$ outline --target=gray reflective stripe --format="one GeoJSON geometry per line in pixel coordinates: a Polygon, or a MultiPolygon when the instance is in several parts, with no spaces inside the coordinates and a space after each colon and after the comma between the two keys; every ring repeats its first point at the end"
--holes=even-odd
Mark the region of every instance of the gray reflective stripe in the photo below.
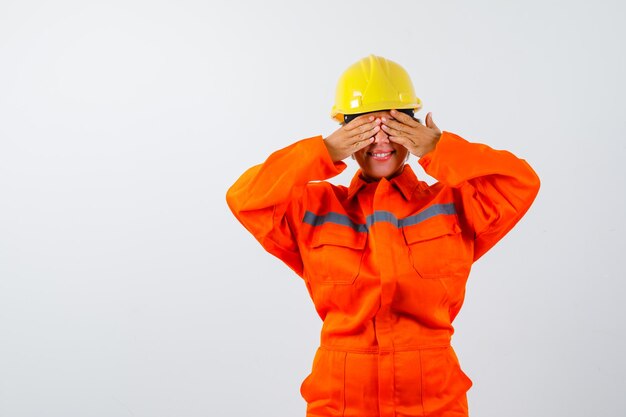
{"type": "Polygon", "coordinates": [[[363,224],[359,224],[355,223],[347,216],[339,213],[331,212],[324,215],[319,216],[307,210],[303,219],[303,222],[309,224],[313,226],[320,226],[328,222],[350,227],[358,232],[367,232],[367,227],[363,224]]]}
{"type": "Polygon", "coordinates": [[[419,223],[431,217],[438,215],[451,215],[456,213],[454,203],[448,203],[446,204],[437,204],[429,207],[423,211],[419,213],[400,220],[399,223],[399,227],[411,226],[419,223]]]}
{"type": "Polygon", "coordinates": [[[393,213],[386,211],[376,211],[371,215],[367,216],[366,220],[368,231],[372,226],[374,224],[380,222],[387,222],[397,227],[399,226],[398,220],[393,213]]]}
{"type": "Polygon", "coordinates": [[[402,227],[415,225],[432,217],[438,215],[450,215],[456,213],[454,203],[448,203],[444,204],[438,204],[431,206],[419,213],[399,220],[394,214],[388,211],[376,211],[371,215],[367,216],[366,220],[366,224],[359,224],[355,223],[346,215],[334,212],[330,212],[324,215],[317,215],[309,211],[304,214],[303,222],[315,226],[320,226],[327,222],[341,225],[349,227],[358,232],[367,232],[375,223],[382,222],[388,222],[398,228],[402,227]]]}

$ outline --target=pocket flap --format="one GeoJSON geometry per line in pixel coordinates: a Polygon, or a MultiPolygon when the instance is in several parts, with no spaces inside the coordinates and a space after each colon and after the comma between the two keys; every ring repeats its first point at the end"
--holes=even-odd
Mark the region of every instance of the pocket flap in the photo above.
{"type": "Polygon", "coordinates": [[[314,238],[312,243],[314,248],[326,245],[330,245],[362,250],[366,247],[367,233],[365,232],[358,232],[350,228],[343,226],[327,225],[322,226],[314,238]]]}
{"type": "Polygon", "coordinates": [[[462,232],[457,219],[456,215],[440,215],[431,218],[425,221],[415,225],[403,227],[403,232],[406,243],[408,244],[435,239],[442,236],[451,235],[462,232]]]}

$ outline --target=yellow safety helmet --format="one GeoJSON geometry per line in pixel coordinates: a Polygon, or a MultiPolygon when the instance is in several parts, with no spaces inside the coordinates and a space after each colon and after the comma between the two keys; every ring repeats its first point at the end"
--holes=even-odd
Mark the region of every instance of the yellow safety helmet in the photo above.
{"type": "Polygon", "coordinates": [[[415,94],[413,85],[409,76],[405,69],[397,63],[378,56],[369,55],[350,66],[341,76],[338,82],[336,90],[335,103],[332,108],[331,117],[343,123],[345,114],[357,114],[390,109],[412,109],[417,112],[422,106],[422,102],[415,94]]]}

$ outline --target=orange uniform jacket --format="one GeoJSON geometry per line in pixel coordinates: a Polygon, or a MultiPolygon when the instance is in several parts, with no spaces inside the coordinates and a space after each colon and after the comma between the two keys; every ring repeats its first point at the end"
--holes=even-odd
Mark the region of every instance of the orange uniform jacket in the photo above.
{"type": "Polygon", "coordinates": [[[320,136],[304,139],[274,153],[263,163],[247,170],[227,192],[227,202],[238,219],[268,251],[282,260],[303,278],[323,325],[311,372],[302,383],[300,391],[307,404],[307,417],[360,417],[467,416],[466,392],[473,383],[462,371],[450,343],[453,328],[452,323],[463,303],[466,281],[472,264],[506,234],[527,211],[539,190],[539,179],[527,163],[508,152],[495,150],[483,144],[471,143],[450,132],[443,132],[435,149],[418,160],[426,172],[439,181],[432,186],[418,180],[409,165],[405,165],[401,175],[369,184],[356,174],[348,188],[323,181],[340,173],[347,166],[342,162],[333,163],[320,136]]]}

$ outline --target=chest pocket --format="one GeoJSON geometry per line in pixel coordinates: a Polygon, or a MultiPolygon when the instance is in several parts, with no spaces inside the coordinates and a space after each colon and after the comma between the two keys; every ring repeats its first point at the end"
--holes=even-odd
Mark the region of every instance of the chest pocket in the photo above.
{"type": "Polygon", "coordinates": [[[324,284],[353,284],[359,274],[367,240],[367,232],[358,232],[350,228],[326,224],[321,226],[312,240],[309,256],[308,274],[314,282],[324,284]]]}
{"type": "Polygon", "coordinates": [[[412,265],[416,272],[423,278],[464,277],[469,273],[471,262],[471,248],[463,238],[462,231],[455,216],[449,216],[439,215],[415,225],[403,227],[403,234],[408,247],[412,265]]]}

